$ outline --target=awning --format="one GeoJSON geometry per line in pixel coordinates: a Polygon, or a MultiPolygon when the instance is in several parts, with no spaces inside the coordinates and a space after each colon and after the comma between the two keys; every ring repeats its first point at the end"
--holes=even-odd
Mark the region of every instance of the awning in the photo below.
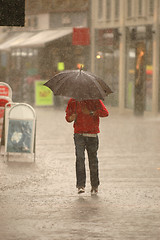
{"type": "Polygon", "coordinates": [[[7,38],[8,34],[7,32],[4,32],[0,33],[0,43],[3,43],[6,38],[7,38]]]}
{"type": "Polygon", "coordinates": [[[48,43],[58,39],[72,33],[72,28],[64,28],[66,29],[49,30],[43,31],[36,34],[31,37],[24,42],[20,44],[19,43],[19,47],[43,47],[48,43]]]}
{"type": "Polygon", "coordinates": [[[28,47],[33,48],[33,47],[37,48],[39,47],[43,47],[48,43],[65,36],[72,33],[72,28],[62,28],[64,29],[48,30],[41,31],[35,32],[23,32],[13,33],[13,35],[7,39],[6,40],[6,41],[1,44],[0,45],[0,50],[9,50],[12,48],[19,48],[28,47]]]}
{"type": "Polygon", "coordinates": [[[9,50],[13,47],[19,46],[22,43],[32,36],[33,36],[34,33],[32,32],[22,32],[18,33],[13,33],[10,37],[6,38],[4,42],[1,44],[0,45],[0,50],[9,50]]]}

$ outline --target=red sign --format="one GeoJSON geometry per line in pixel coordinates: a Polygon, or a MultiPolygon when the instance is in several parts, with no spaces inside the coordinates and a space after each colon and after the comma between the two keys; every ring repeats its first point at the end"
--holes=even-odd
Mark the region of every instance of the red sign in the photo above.
{"type": "Polygon", "coordinates": [[[89,28],[73,28],[72,44],[75,45],[89,45],[90,43],[90,32],[89,28]]]}
{"type": "Polygon", "coordinates": [[[4,108],[0,108],[0,122],[3,117],[4,115],[4,108]]]}
{"type": "Polygon", "coordinates": [[[0,96],[9,96],[9,90],[7,86],[0,85],[0,96]]]}

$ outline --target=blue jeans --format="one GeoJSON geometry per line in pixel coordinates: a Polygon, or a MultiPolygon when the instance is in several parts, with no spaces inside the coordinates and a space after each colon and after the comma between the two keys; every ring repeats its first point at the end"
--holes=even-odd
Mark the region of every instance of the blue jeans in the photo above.
{"type": "Polygon", "coordinates": [[[89,161],[90,177],[91,186],[96,188],[99,184],[99,176],[98,163],[97,152],[99,144],[99,141],[98,136],[94,137],[87,137],[80,134],[74,134],[75,151],[76,157],[76,171],[77,185],[76,183],[77,188],[80,187],[85,187],[86,182],[86,178],[85,159],[85,150],[87,150],[88,158],[89,161]]]}

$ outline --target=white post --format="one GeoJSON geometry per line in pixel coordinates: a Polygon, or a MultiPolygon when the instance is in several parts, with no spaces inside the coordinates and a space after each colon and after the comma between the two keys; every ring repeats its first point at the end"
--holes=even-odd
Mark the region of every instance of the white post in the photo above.
{"type": "Polygon", "coordinates": [[[120,26],[121,24],[120,31],[121,35],[120,38],[119,55],[120,56],[119,59],[119,112],[122,113],[124,112],[125,106],[125,75],[126,63],[125,65],[126,59],[126,31],[124,23],[125,5],[125,1],[123,0],[122,1],[120,5],[120,14],[121,12],[120,21],[120,26]]]}
{"type": "Polygon", "coordinates": [[[159,56],[160,58],[159,52],[160,48],[159,43],[159,26],[158,22],[159,8],[159,0],[155,0],[154,15],[154,25],[153,23],[155,33],[153,35],[153,77],[152,94],[152,113],[155,115],[159,114],[158,113],[158,101],[159,83],[159,56]]]}
{"type": "Polygon", "coordinates": [[[95,8],[96,3],[95,0],[92,0],[91,3],[91,21],[90,32],[91,46],[90,50],[91,48],[91,54],[90,52],[91,58],[91,72],[95,73],[95,20],[96,16],[94,15],[96,15],[95,10],[96,12],[96,6],[95,8]]]}

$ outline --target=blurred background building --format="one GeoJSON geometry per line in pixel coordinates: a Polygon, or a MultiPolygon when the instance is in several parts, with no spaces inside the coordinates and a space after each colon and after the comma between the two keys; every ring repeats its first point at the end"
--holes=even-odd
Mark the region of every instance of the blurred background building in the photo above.
{"type": "Polygon", "coordinates": [[[160,4],[160,0],[93,0],[91,8],[92,17],[91,20],[92,23],[91,28],[92,39],[91,46],[91,70],[94,71],[102,77],[105,78],[112,88],[114,93],[110,98],[112,104],[118,105],[121,112],[126,108],[133,109],[136,115],[142,115],[145,110],[150,111],[156,114],[160,111],[160,70],[159,65],[160,51],[159,47],[160,37],[159,33],[160,23],[159,11],[160,4]]]}
{"type": "Polygon", "coordinates": [[[115,93],[106,98],[106,103],[119,108],[120,112],[129,109],[133,110],[136,115],[141,115],[146,111],[150,111],[156,114],[160,111],[160,74],[159,70],[160,52],[159,46],[160,38],[159,32],[160,24],[159,14],[160,6],[160,0],[83,0],[79,1],[73,0],[25,0],[25,27],[0,27],[0,81],[6,81],[13,88],[14,101],[26,101],[34,105],[34,81],[40,79],[47,80],[57,72],[67,69],[75,69],[83,65],[85,70],[89,70],[100,76],[107,82],[115,93]]]}
{"type": "Polygon", "coordinates": [[[25,27],[0,27],[1,32],[0,39],[0,81],[5,81],[12,87],[13,93],[13,101],[26,101],[34,105],[34,81],[40,79],[47,80],[53,76],[57,72],[67,69],[75,69],[84,64],[84,69],[88,69],[89,61],[89,46],[88,9],[88,0],[83,0],[78,2],[74,0],[68,0],[64,1],[58,0],[25,0],[25,27]],[[80,34],[81,36],[81,43],[77,42],[77,38],[76,34],[80,34]],[[85,32],[85,38],[83,38],[84,34],[81,33],[85,32]]]}

